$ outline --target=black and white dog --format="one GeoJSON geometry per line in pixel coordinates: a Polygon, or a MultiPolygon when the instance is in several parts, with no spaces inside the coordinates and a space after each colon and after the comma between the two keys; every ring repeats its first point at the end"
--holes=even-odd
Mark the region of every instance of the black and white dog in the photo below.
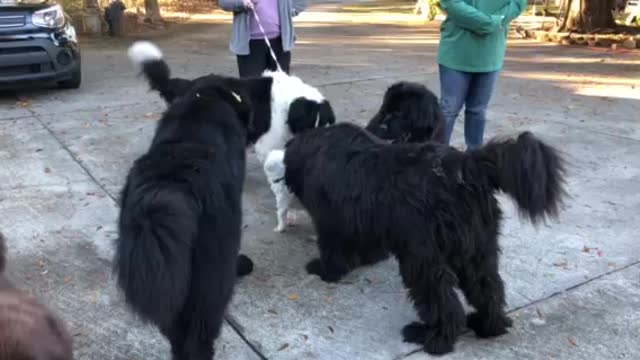
{"type": "MultiPolygon", "coordinates": [[[[385,92],[381,106],[376,114],[367,124],[366,129],[381,139],[393,143],[421,143],[429,141],[444,143],[446,131],[445,123],[437,97],[421,83],[402,81],[391,85],[385,92]]],[[[288,214],[294,198],[282,181],[285,173],[284,162],[284,150],[273,150],[267,156],[264,166],[264,170],[272,190],[276,197],[277,219],[277,225],[274,231],[283,232],[287,226],[293,224],[293,217],[288,214]]]]}
{"type": "Polygon", "coordinates": [[[145,41],[140,41],[133,44],[128,51],[129,58],[141,69],[153,89],[159,92],[163,99],[168,103],[183,95],[192,87],[202,81],[213,79],[243,87],[250,97],[254,110],[253,126],[249,131],[247,138],[249,146],[253,145],[258,159],[262,164],[271,150],[284,148],[284,144],[293,136],[308,129],[325,126],[335,123],[335,116],[330,103],[318,89],[303,82],[300,78],[281,72],[266,71],[261,77],[242,79],[211,74],[191,80],[171,77],[169,67],[163,59],[162,51],[155,44],[145,41]]]}
{"type": "Polygon", "coordinates": [[[129,172],[121,196],[121,209],[118,226],[119,232],[114,263],[114,274],[130,308],[144,320],[156,325],[170,343],[174,360],[211,359],[214,353],[214,341],[219,335],[226,307],[232,295],[236,276],[250,273],[253,265],[249,258],[239,254],[241,235],[242,213],[241,202],[245,172],[247,128],[251,127],[252,115],[251,93],[244,87],[215,77],[200,81],[171,103],[159,123],[148,152],[136,160],[129,172]]]}
{"type": "Polygon", "coordinates": [[[499,274],[499,247],[498,242],[502,213],[495,195],[500,189],[514,199],[521,213],[534,223],[557,216],[564,197],[565,163],[555,149],[547,145],[528,132],[521,133],[516,139],[494,140],[477,150],[466,153],[442,144],[389,144],[380,140],[362,128],[351,124],[341,123],[325,128],[308,131],[294,138],[287,144],[284,156],[285,183],[310,214],[317,232],[320,257],[307,263],[307,271],[329,282],[335,282],[357,267],[376,263],[392,254],[398,259],[401,276],[417,311],[420,322],[409,324],[403,329],[404,341],[420,343],[429,354],[442,354],[452,351],[457,338],[465,324],[465,313],[453,287],[459,287],[477,311],[466,316],[466,323],[479,337],[492,337],[506,333],[512,322],[504,312],[505,298],[503,282],[499,274]]]}

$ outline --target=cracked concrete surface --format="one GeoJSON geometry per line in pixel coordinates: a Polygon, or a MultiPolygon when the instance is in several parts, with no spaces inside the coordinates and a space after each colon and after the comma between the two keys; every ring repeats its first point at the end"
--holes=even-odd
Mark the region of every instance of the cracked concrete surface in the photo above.
{"type": "MultiPolygon", "coordinates": [[[[510,201],[502,199],[508,216],[503,228],[501,273],[506,281],[508,306],[515,324],[510,334],[491,340],[480,340],[466,333],[446,359],[639,359],[640,246],[637,219],[640,208],[640,104],[640,54],[560,47],[513,39],[489,114],[488,137],[529,129],[563,150],[570,162],[569,190],[571,197],[559,221],[536,229],[518,219],[510,201]]],[[[74,335],[77,359],[169,359],[168,346],[155,329],[142,325],[126,311],[110,277],[110,265],[117,213],[116,198],[130,163],[146,149],[164,104],[137,74],[124,55],[132,39],[83,40],[84,84],[78,91],[28,90],[0,94],[0,227],[10,240],[10,276],[20,286],[41,298],[67,320],[74,335]]],[[[273,198],[255,159],[250,156],[244,203],[245,224],[242,249],[256,260],[255,273],[239,283],[221,338],[216,343],[219,359],[428,359],[419,348],[401,341],[400,328],[417,317],[402,288],[394,260],[356,271],[338,284],[326,284],[304,272],[304,264],[316,254],[310,223],[303,215],[298,226],[285,234],[274,234],[273,198]]],[[[379,106],[385,88],[397,80],[418,80],[438,92],[436,57],[438,29],[436,24],[408,26],[400,20],[361,23],[332,18],[326,14],[341,13],[339,3],[314,5],[298,21],[299,40],[291,69],[305,80],[320,87],[333,104],[340,121],[365,122],[379,106]]],[[[228,17],[222,16],[200,24],[185,24],[152,39],[163,48],[174,74],[189,77],[210,72],[236,74],[235,60],[227,50],[228,17]]],[[[454,136],[456,145],[461,143],[462,133],[459,125],[454,136]]]]}

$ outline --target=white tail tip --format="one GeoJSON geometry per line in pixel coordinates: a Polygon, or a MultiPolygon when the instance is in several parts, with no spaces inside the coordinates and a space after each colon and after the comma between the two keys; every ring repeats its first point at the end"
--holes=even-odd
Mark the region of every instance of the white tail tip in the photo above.
{"type": "Polygon", "coordinates": [[[148,41],[138,41],[129,47],[128,51],[128,55],[132,62],[138,65],[148,61],[159,60],[163,58],[163,54],[161,50],[154,44],[148,41]]]}

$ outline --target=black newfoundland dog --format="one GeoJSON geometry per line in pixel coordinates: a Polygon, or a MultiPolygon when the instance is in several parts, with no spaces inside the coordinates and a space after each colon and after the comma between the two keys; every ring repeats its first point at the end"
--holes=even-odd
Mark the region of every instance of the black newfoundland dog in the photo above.
{"type": "Polygon", "coordinates": [[[477,311],[466,316],[466,323],[479,337],[492,337],[506,333],[512,322],[504,312],[505,299],[503,283],[498,271],[499,253],[498,237],[502,215],[495,193],[500,190],[514,198],[521,212],[534,223],[556,216],[562,203],[565,169],[563,161],[557,152],[528,132],[521,133],[516,139],[493,140],[478,150],[466,153],[442,144],[387,144],[356,125],[343,123],[306,132],[292,139],[287,145],[284,158],[285,168],[285,182],[309,213],[317,230],[320,258],[308,262],[307,271],[329,282],[336,282],[356,267],[375,263],[393,254],[399,262],[401,276],[421,320],[406,326],[403,331],[405,341],[420,343],[429,354],[442,354],[452,351],[457,337],[465,324],[465,313],[453,287],[459,287],[477,311]]]}
{"type": "Polygon", "coordinates": [[[416,143],[422,143],[428,141],[442,143],[446,142],[446,127],[437,96],[423,85],[413,82],[402,81],[393,84],[386,90],[380,109],[365,128],[381,139],[393,142],[416,143]]]}
{"type": "Polygon", "coordinates": [[[214,353],[214,340],[218,337],[227,304],[231,298],[236,276],[248,274],[252,269],[252,260],[242,255],[238,256],[240,246],[242,213],[241,198],[245,173],[245,158],[246,128],[250,127],[252,117],[250,97],[244,87],[215,79],[209,79],[199,83],[170,105],[160,121],[148,152],[136,160],[129,173],[121,195],[121,210],[119,218],[119,235],[114,263],[114,272],[128,304],[142,319],[155,324],[170,342],[174,360],[211,359],[214,353]]]}

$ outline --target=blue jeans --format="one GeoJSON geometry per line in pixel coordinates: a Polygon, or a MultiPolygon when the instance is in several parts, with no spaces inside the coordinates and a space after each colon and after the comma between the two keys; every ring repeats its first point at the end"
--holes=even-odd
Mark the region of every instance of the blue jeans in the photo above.
{"type": "Polygon", "coordinates": [[[486,120],[486,110],[492,95],[499,71],[479,73],[461,72],[439,64],[441,92],[441,98],[440,102],[443,114],[447,127],[447,144],[450,142],[456,119],[461,110],[463,105],[465,106],[464,133],[467,150],[472,150],[482,145],[486,120]]]}

